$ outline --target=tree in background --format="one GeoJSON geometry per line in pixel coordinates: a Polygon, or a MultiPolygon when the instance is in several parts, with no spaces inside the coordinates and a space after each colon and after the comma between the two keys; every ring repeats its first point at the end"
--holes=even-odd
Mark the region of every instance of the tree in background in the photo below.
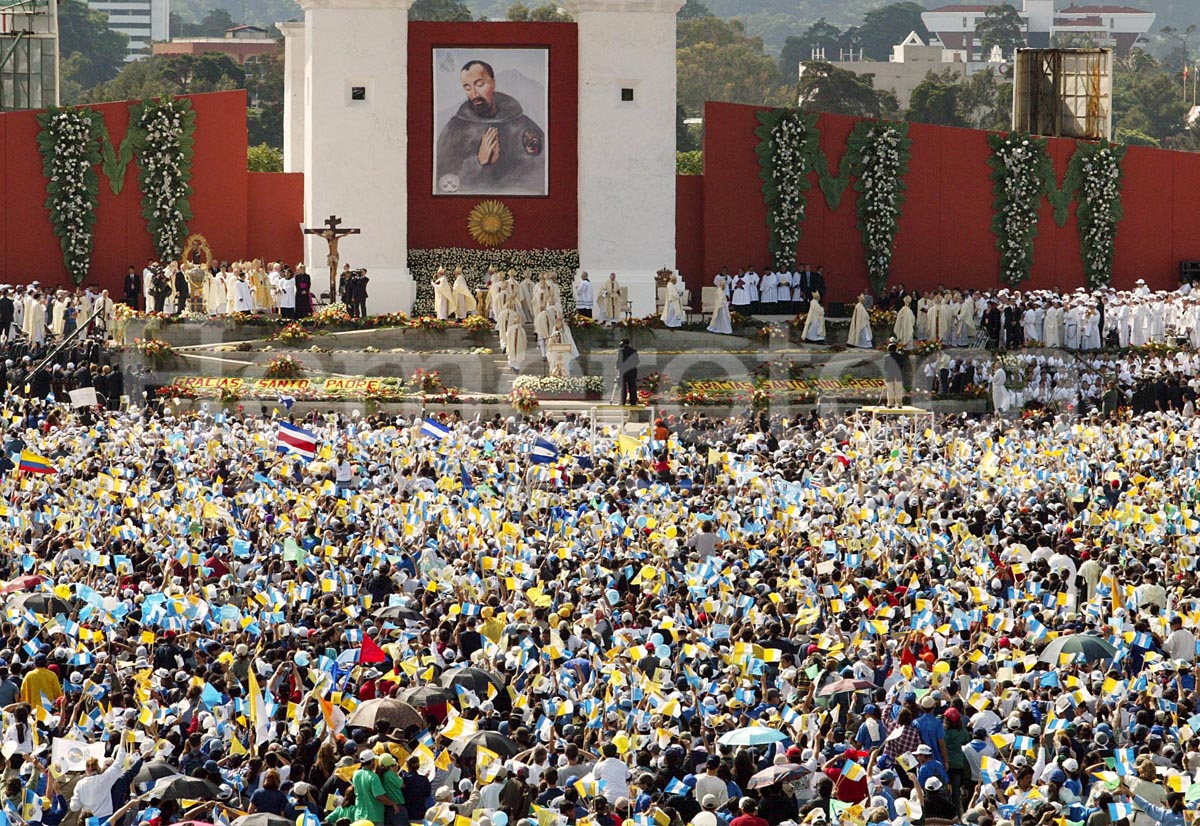
{"type": "Polygon", "coordinates": [[[1012,83],[990,70],[984,70],[975,73],[964,82],[960,82],[957,94],[957,108],[959,117],[963,124],[972,128],[999,131],[1008,130],[1011,126],[1012,83]]]}
{"type": "Polygon", "coordinates": [[[265,144],[278,148],[283,145],[284,75],[284,62],[282,53],[248,60],[245,66],[245,85],[248,103],[248,137],[250,145],[265,144]]]}
{"type": "Polygon", "coordinates": [[[687,0],[680,10],[677,14],[677,20],[684,20],[701,18],[714,16],[711,10],[700,0],[687,0]]]}
{"type": "Polygon", "coordinates": [[[415,0],[410,9],[409,16],[410,20],[449,22],[470,22],[473,18],[470,8],[464,3],[459,0],[415,0]]]}
{"type": "Polygon", "coordinates": [[[283,172],[283,154],[281,150],[266,144],[248,146],[247,163],[249,172],[283,172]]]}
{"type": "Polygon", "coordinates": [[[212,38],[223,37],[225,32],[237,25],[228,11],[222,8],[209,9],[198,23],[189,21],[179,14],[174,12],[170,12],[170,32],[173,37],[207,37],[212,38]]]}
{"type": "Polygon", "coordinates": [[[827,22],[824,17],[809,26],[802,35],[787,37],[779,58],[781,75],[786,79],[799,77],[799,65],[803,62],[814,60],[814,51],[823,49],[827,60],[834,60],[840,56],[840,52],[848,43],[847,33],[827,22]]]}
{"type": "Polygon", "coordinates": [[[1117,142],[1123,143],[1127,145],[1148,147],[1151,148],[1161,148],[1162,145],[1160,141],[1137,130],[1121,128],[1114,129],[1114,136],[1117,142]]]}
{"type": "Polygon", "coordinates": [[[570,14],[552,3],[546,3],[531,9],[523,3],[519,2],[509,7],[505,17],[510,21],[521,22],[531,21],[536,22],[569,22],[573,19],[570,14]]]}
{"type": "Polygon", "coordinates": [[[864,17],[862,25],[846,32],[854,46],[862,49],[866,57],[884,62],[890,59],[895,45],[899,43],[912,32],[916,32],[925,43],[931,36],[920,15],[927,9],[919,2],[899,2],[869,11],[864,17]]]}
{"type": "Polygon", "coordinates": [[[63,0],[58,7],[58,26],[59,30],[61,101],[65,106],[85,101],[85,91],[114,78],[123,68],[129,40],[125,34],[111,30],[105,14],[91,10],[80,0],[63,0]]]}
{"type": "Polygon", "coordinates": [[[798,88],[798,97],[802,107],[811,111],[875,118],[894,116],[896,107],[894,95],[874,89],[872,74],[859,75],[833,66],[827,62],[810,62],[804,62],[798,88]]]}
{"type": "Polygon", "coordinates": [[[739,20],[723,21],[714,17],[680,20],[677,27],[677,95],[679,104],[688,115],[701,115],[705,101],[720,101],[753,104],[780,105],[788,102],[789,92],[775,60],[765,53],[761,39],[747,37],[739,20]]]}
{"type": "Polygon", "coordinates": [[[984,57],[989,54],[993,47],[999,47],[1003,55],[1006,59],[1011,57],[1017,48],[1023,47],[1026,41],[1024,24],[1015,8],[1009,5],[994,5],[988,7],[984,15],[976,24],[975,34],[980,40],[984,57]]]}
{"type": "Polygon", "coordinates": [[[677,175],[703,175],[703,152],[698,151],[680,151],[676,153],[677,157],[677,175]]]}
{"type": "Polygon", "coordinates": [[[906,119],[911,122],[948,126],[967,126],[966,122],[960,113],[960,103],[959,98],[961,86],[957,77],[949,74],[938,75],[931,72],[913,91],[906,119]]]}
{"type": "Polygon", "coordinates": [[[223,54],[209,53],[200,55],[156,55],[126,64],[119,74],[109,82],[96,87],[87,97],[92,101],[139,100],[169,96],[241,89],[245,84],[245,72],[233,59],[223,54]]]}
{"type": "Polygon", "coordinates": [[[1172,74],[1158,72],[1151,74],[1126,75],[1118,74],[1114,79],[1114,128],[1140,132],[1161,141],[1185,131],[1188,105],[1181,100],[1180,81],[1172,74]]]}

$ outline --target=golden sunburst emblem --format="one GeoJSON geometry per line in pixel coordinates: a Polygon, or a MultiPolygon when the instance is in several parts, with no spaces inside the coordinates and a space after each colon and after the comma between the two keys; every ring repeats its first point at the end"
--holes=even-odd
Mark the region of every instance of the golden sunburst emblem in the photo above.
{"type": "Polygon", "coordinates": [[[468,215],[467,224],[470,235],[478,243],[487,247],[495,247],[504,244],[512,235],[514,227],[514,217],[510,209],[498,200],[486,200],[476,205],[468,215]]]}

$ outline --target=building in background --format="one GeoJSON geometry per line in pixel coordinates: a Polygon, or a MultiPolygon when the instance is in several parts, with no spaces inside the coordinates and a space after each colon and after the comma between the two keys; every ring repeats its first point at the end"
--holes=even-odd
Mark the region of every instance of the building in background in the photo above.
{"type": "MultiPolygon", "coordinates": [[[[1054,44],[1055,35],[1087,38],[1096,47],[1111,48],[1117,56],[1127,55],[1142,39],[1154,24],[1155,13],[1133,7],[1117,5],[1069,5],[1057,10],[1055,0],[1023,0],[1022,7],[1017,10],[1026,28],[1026,45],[1033,48],[1047,48],[1054,44]]],[[[935,39],[947,49],[964,51],[971,62],[984,60],[981,44],[975,34],[977,24],[982,20],[991,4],[952,4],[922,12],[922,20],[935,39]]]]}
{"type": "Polygon", "coordinates": [[[44,0],[23,0],[0,4],[0,111],[4,112],[27,109],[37,109],[59,104],[57,3],[44,0]]]}
{"type": "Polygon", "coordinates": [[[152,52],[152,42],[169,40],[170,0],[88,0],[89,7],[105,14],[110,28],[126,34],[129,39],[127,61],[149,56],[152,52]]]}
{"type": "Polygon", "coordinates": [[[282,38],[270,36],[267,29],[254,26],[245,25],[226,30],[224,37],[178,37],[166,42],[154,42],[152,51],[156,55],[195,55],[207,53],[220,53],[228,56],[239,64],[244,66],[250,59],[281,54],[283,50],[282,38]]]}
{"type": "MultiPolygon", "coordinates": [[[[853,60],[828,61],[835,67],[859,75],[873,75],[873,88],[882,91],[890,91],[894,93],[902,110],[909,107],[913,91],[924,81],[930,72],[940,75],[947,70],[960,80],[966,76],[967,70],[964,53],[925,44],[916,33],[912,31],[903,42],[894,46],[891,61],[853,60]]],[[[800,63],[800,76],[805,73],[805,63],[800,63]]]]}

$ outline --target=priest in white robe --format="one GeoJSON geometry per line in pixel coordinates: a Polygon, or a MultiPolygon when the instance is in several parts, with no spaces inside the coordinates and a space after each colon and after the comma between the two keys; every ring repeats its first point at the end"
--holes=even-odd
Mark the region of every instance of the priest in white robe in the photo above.
{"type": "Polygon", "coordinates": [[[873,345],[873,335],[868,311],[865,306],[865,295],[860,294],[852,312],[846,345],[862,349],[871,349],[873,345]]]}
{"type": "Polygon", "coordinates": [[[468,284],[461,266],[455,269],[455,279],[452,290],[454,300],[451,305],[452,311],[458,320],[462,320],[475,312],[477,305],[475,297],[468,284]]]}
{"type": "Polygon", "coordinates": [[[900,348],[911,348],[914,339],[915,329],[915,316],[911,308],[912,299],[910,295],[904,295],[903,303],[898,312],[893,327],[893,333],[900,348]]]}
{"type": "Polygon", "coordinates": [[[802,336],[805,341],[812,343],[824,343],[826,339],[825,316],[824,310],[820,302],[821,295],[815,291],[812,294],[802,336]]]}

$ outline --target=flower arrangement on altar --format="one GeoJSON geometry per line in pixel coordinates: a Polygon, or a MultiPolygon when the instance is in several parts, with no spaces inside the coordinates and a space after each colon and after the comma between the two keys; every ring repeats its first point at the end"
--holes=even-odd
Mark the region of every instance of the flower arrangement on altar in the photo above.
{"type": "Polygon", "coordinates": [[[441,377],[440,372],[436,370],[428,371],[418,367],[410,376],[408,380],[408,385],[413,391],[423,394],[434,394],[446,392],[446,386],[441,377]]]}
{"type": "Polygon", "coordinates": [[[334,303],[322,307],[313,313],[309,323],[316,327],[335,326],[352,322],[352,319],[345,305],[341,303],[334,303]]]}
{"type": "Polygon", "coordinates": [[[460,326],[465,330],[470,333],[476,334],[489,332],[492,328],[492,324],[489,319],[481,315],[471,315],[461,321],[460,326]]]}
{"type": "Polygon", "coordinates": [[[539,401],[537,393],[528,388],[514,387],[509,394],[509,401],[513,408],[519,413],[526,416],[531,415],[539,408],[539,401]]]}
{"type": "Polygon", "coordinates": [[[267,378],[287,379],[299,377],[307,371],[307,367],[300,361],[291,355],[284,354],[273,358],[265,365],[264,374],[267,378]]]}
{"type": "Polygon", "coordinates": [[[563,377],[553,376],[537,376],[521,375],[513,380],[513,389],[528,390],[540,396],[599,396],[603,391],[603,379],[599,376],[567,376],[563,377]]]}
{"type": "Polygon", "coordinates": [[[135,339],[131,349],[156,366],[161,366],[170,362],[175,358],[176,352],[170,345],[165,342],[155,339],[135,339]]]}
{"type": "Polygon", "coordinates": [[[307,328],[300,324],[294,322],[288,324],[278,331],[270,340],[274,341],[287,346],[296,346],[301,345],[309,341],[313,335],[307,328]]]}
{"type": "Polygon", "coordinates": [[[640,393],[645,392],[650,399],[656,397],[662,390],[666,382],[666,378],[661,372],[651,372],[639,378],[638,389],[640,393]]]}

